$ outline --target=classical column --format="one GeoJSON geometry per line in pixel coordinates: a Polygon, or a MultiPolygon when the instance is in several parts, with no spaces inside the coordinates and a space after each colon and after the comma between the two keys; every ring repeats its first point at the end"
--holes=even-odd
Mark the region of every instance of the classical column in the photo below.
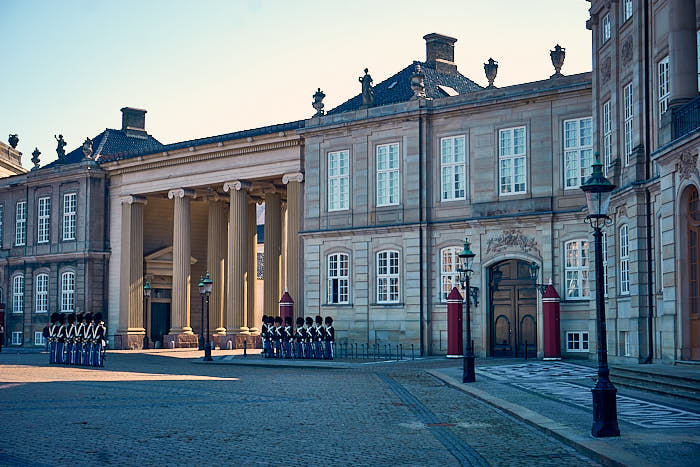
{"type": "Polygon", "coordinates": [[[257,275],[257,203],[251,200],[248,205],[247,226],[248,242],[247,246],[248,260],[248,264],[246,278],[246,288],[247,292],[246,297],[247,324],[251,334],[260,332],[256,325],[255,312],[256,306],[255,287],[257,275]]]}
{"type": "Polygon", "coordinates": [[[283,182],[287,187],[287,213],[286,234],[287,238],[286,255],[286,287],[295,303],[295,316],[303,316],[302,280],[301,263],[302,265],[302,256],[299,232],[301,228],[303,192],[303,182],[304,178],[302,173],[292,173],[283,175],[283,182]]]}
{"type": "Polygon", "coordinates": [[[143,226],[145,198],[131,195],[121,199],[122,218],[121,229],[120,286],[120,304],[119,325],[115,346],[124,349],[139,349],[143,347],[143,337],[145,333],[143,307],[143,226]]]}
{"type": "Polygon", "coordinates": [[[249,334],[246,317],[246,273],[248,266],[248,236],[247,232],[248,226],[248,191],[251,185],[243,180],[224,183],[224,191],[230,193],[228,252],[228,266],[227,317],[227,332],[231,334],[249,334]]]}
{"type": "Polygon", "coordinates": [[[226,287],[226,262],[227,240],[227,207],[219,195],[214,195],[209,198],[208,211],[207,269],[213,282],[210,298],[210,331],[214,328],[216,333],[222,335],[226,333],[224,322],[226,287]]]}
{"type": "Polygon", "coordinates": [[[280,289],[280,264],[281,242],[281,198],[279,192],[275,189],[271,189],[265,192],[265,218],[264,241],[264,314],[270,316],[279,316],[279,301],[281,296],[280,289]]]}
{"type": "Polygon", "coordinates": [[[190,300],[191,266],[190,199],[195,197],[194,191],[182,188],[169,191],[168,197],[174,200],[173,260],[172,296],[171,303],[171,328],[169,334],[193,334],[190,325],[190,300]]]}
{"type": "Polygon", "coordinates": [[[698,93],[697,64],[696,27],[695,0],[675,0],[669,8],[669,60],[670,82],[670,106],[681,105],[695,97],[698,93]]]}

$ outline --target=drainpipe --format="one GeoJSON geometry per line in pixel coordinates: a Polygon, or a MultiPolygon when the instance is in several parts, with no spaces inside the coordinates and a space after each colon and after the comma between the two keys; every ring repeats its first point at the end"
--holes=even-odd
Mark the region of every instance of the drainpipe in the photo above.
{"type": "Polygon", "coordinates": [[[419,354],[424,357],[425,353],[425,345],[424,320],[427,327],[429,321],[424,311],[424,279],[423,270],[424,266],[423,235],[423,196],[424,186],[423,173],[425,153],[423,149],[424,140],[423,135],[423,129],[424,125],[423,121],[424,117],[421,113],[421,105],[424,101],[419,100],[418,135],[419,163],[419,257],[419,282],[420,286],[419,297],[419,306],[420,350],[419,354]]]}
{"type": "MultiPolygon", "coordinates": [[[[645,147],[646,151],[645,164],[645,175],[647,181],[651,178],[651,163],[649,154],[651,149],[651,122],[650,116],[653,109],[650,98],[650,42],[649,9],[648,2],[644,1],[643,6],[644,34],[644,84],[645,102],[647,108],[645,112],[645,147]]],[[[653,277],[652,263],[653,259],[652,248],[652,223],[651,194],[647,183],[645,190],[646,213],[647,267],[648,285],[647,283],[648,305],[647,327],[648,347],[648,355],[643,363],[648,364],[652,363],[654,354],[653,341],[653,312],[654,308],[653,277]]]]}

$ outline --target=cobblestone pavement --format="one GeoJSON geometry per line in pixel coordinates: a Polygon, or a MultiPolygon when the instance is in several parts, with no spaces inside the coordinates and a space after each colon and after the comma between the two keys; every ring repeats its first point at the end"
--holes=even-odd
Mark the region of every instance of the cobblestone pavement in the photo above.
{"type": "Polygon", "coordinates": [[[336,465],[346,464],[405,465],[587,465],[593,463],[566,446],[424,373],[423,369],[454,363],[429,361],[338,370],[324,369],[247,367],[223,365],[194,365],[190,359],[199,354],[188,352],[163,352],[159,353],[109,353],[105,370],[47,366],[45,354],[0,355],[0,465],[138,465],[164,464],[191,465],[235,464],[336,465]]]}

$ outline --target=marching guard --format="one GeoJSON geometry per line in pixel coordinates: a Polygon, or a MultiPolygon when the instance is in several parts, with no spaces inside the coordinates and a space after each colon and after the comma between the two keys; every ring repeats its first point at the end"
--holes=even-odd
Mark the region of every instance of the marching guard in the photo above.
{"type": "Polygon", "coordinates": [[[265,315],[262,316],[261,335],[263,356],[266,358],[269,358],[270,336],[270,332],[268,322],[268,317],[265,315]]]}
{"type": "Polygon", "coordinates": [[[76,341],[76,356],[75,363],[78,365],[85,365],[84,358],[84,330],[85,326],[84,319],[84,313],[77,314],[76,323],[77,321],[75,337],[76,341]]]}
{"type": "Polygon", "coordinates": [[[59,314],[58,321],[59,325],[56,336],[57,340],[56,363],[61,364],[65,363],[65,357],[66,335],[67,331],[65,323],[65,314],[59,314]]]}
{"type": "Polygon", "coordinates": [[[76,332],[77,328],[75,323],[76,319],[75,314],[69,314],[67,319],[68,323],[66,330],[66,348],[65,359],[64,363],[72,365],[75,364],[76,338],[76,332]]]}
{"type": "Polygon", "coordinates": [[[294,338],[294,354],[295,358],[304,358],[304,343],[306,332],[304,325],[304,320],[302,317],[298,317],[296,321],[296,328],[294,338]]]}
{"type": "Polygon", "coordinates": [[[106,327],[101,313],[99,312],[95,314],[94,320],[95,322],[93,333],[94,348],[93,346],[94,355],[92,361],[92,366],[99,367],[104,367],[104,350],[106,342],[105,340],[106,332],[106,327]]]}
{"type": "Polygon", "coordinates": [[[332,317],[328,316],[325,319],[325,350],[326,358],[332,360],[334,357],[334,344],[335,332],[333,326],[333,321],[332,317]]]}
{"type": "Polygon", "coordinates": [[[321,343],[323,339],[323,321],[320,315],[315,316],[315,329],[314,348],[314,352],[315,358],[319,359],[323,359],[322,347],[321,343]]]}
{"type": "Polygon", "coordinates": [[[94,347],[93,336],[94,331],[93,318],[91,313],[87,313],[85,316],[85,324],[83,338],[84,345],[83,346],[83,365],[89,366],[93,366],[93,351],[94,347]]]}
{"type": "Polygon", "coordinates": [[[291,358],[291,347],[290,343],[292,339],[293,335],[292,330],[292,319],[290,316],[286,316],[284,322],[284,326],[282,332],[283,354],[284,358],[291,358]]]}
{"type": "Polygon", "coordinates": [[[306,352],[306,358],[314,358],[313,344],[315,340],[316,332],[316,328],[315,330],[313,318],[307,317],[305,321],[306,331],[306,340],[305,344],[306,352]]]}
{"type": "Polygon", "coordinates": [[[53,313],[51,314],[49,330],[49,363],[54,364],[58,363],[57,357],[58,343],[57,337],[58,333],[58,329],[60,325],[58,321],[59,317],[58,313],[53,313]]]}
{"type": "Polygon", "coordinates": [[[274,318],[273,338],[274,346],[274,356],[277,358],[281,358],[282,338],[282,318],[278,316],[274,318]]]}

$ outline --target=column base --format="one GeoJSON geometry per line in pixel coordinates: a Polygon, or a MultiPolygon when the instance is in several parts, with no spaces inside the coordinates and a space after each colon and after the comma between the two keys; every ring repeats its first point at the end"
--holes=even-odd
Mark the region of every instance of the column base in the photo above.
{"type": "Polygon", "coordinates": [[[121,350],[139,350],[143,349],[144,337],[145,333],[142,331],[133,333],[129,332],[125,333],[115,334],[113,338],[113,344],[111,348],[121,350]]]}
{"type": "Polygon", "coordinates": [[[225,336],[221,336],[219,340],[219,346],[222,350],[239,349],[244,349],[244,340],[246,343],[246,349],[262,349],[262,338],[258,335],[242,334],[238,334],[230,334],[225,336]]]}
{"type": "Polygon", "coordinates": [[[222,327],[218,328],[216,328],[215,333],[215,335],[226,335],[226,329],[222,327]]]}
{"type": "Polygon", "coordinates": [[[250,329],[249,327],[249,331],[251,335],[258,335],[260,334],[260,330],[255,327],[251,327],[250,329]]]}
{"type": "Polygon", "coordinates": [[[190,332],[191,333],[174,334],[170,334],[163,336],[163,348],[198,348],[198,336],[190,332]]]}

